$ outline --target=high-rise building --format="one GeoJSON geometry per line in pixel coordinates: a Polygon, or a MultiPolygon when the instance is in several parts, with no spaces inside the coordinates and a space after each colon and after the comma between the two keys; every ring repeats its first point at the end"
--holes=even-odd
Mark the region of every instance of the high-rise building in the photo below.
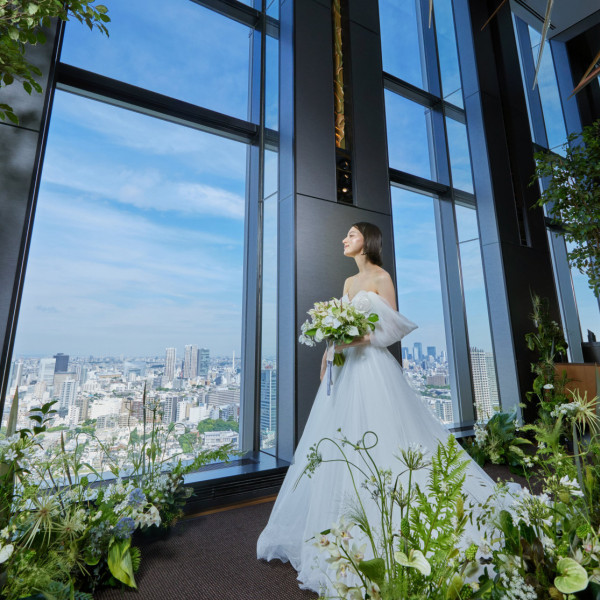
{"type": "Polygon", "coordinates": [[[178,404],[180,397],[176,395],[167,395],[162,403],[163,407],[163,414],[162,419],[163,423],[167,423],[176,422],[177,418],[177,410],[178,404]]]}
{"type": "Polygon", "coordinates": [[[77,381],[74,379],[68,379],[63,382],[61,387],[58,406],[59,410],[68,410],[69,406],[75,405],[77,394],[77,381]]]}
{"type": "Polygon", "coordinates": [[[55,368],[55,373],[64,373],[68,371],[69,359],[69,355],[63,354],[64,353],[59,353],[54,356],[55,361],[56,359],[55,368]]]}
{"type": "Polygon", "coordinates": [[[407,347],[406,346],[402,346],[402,359],[404,360],[408,360],[409,356],[409,351],[407,347]]]}
{"type": "Polygon", "coordinates": [[[199,354],[197,345],[186,345],[184,349],[183,379],[196,379],[198,372],[198,358],[199,354]]]}
{"type": "Polygon", "coordinates": [[[427,356],[431,356],[435,358],[436,358],[436,347],[434,346],[427,346],[427,356]]]}
{"type": "Polygon", "coordinates": [[[204,379],[208,378],[209,365],[210,361],[210,352],[208,348],[201,348],[198,355],[198,364],[197,375],[204,379]]]}
{"type": "Polygon", "coordinates": [[[485,351],[471,346],[470,353],[474,398],[478,420],[487,420],[492,416],[493,412],[490,395],[490,386],[488,376],[488,367],[486,363],[485,351]]]}
{"type": "Polygon", "coordinates": [[[175,378],[176,360],[176,348],[166,348],[165,367],[165,376],[167,381],[171,382],[175,378]]]}
{"type": "Polygon", "coordinates": [[[43,381],[49,386],[53,386],[54,379],[56,360],[55,358],[41,358],[39,365],[39,381],[43,381]]]}
{"type": "Polygon", "coordinates": [[[13,364],[13,372],[12,376],[11,387],[18,387],[21,385],[21,381],[23,372],[23,361],[18,361],[13,364]]]}
{"type": "Polygon", "coordinates": [[[414,342],[413,348],[413,352],[414,360],[421,360],[423,357],[422,347],[422,343],[420,342],[414,342]]]}
{"type": "Polygon", "coordinates": [[[494,356],[492,352],[486,352],[485,356],[490,394],[490,402],[493,409],[499,409],[499,398],[497,380],[495,367],[494,356]]]}
{"type": "Polygon", "coordinates": [[[274,369],[261,369],[260,413],[261,433],[272,432],[276,430],[277,402],[277,371],[274,369]]]}

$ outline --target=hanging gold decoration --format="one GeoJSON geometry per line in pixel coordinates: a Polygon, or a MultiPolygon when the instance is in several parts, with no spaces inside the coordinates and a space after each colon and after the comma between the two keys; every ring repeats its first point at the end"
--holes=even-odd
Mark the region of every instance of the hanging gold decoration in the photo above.
{"type": "Polygon", "coordinates": [[[342,29],[340,0],[333,0],[332,4],[334,33],[334,97],[335,125],[336,147],[343,149],[346,148],[344,101],[343,59],[342,42],[342,29]]]}

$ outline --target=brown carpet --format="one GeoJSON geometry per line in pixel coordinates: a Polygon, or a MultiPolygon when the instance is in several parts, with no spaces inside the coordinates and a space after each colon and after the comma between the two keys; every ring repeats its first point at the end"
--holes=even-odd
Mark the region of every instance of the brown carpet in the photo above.
{"type": "Polygon", "coordinates": [[[136,576],[138,590],[105,589],[95,595],[96,600],[136,599],[142,600],[315,600],[318,594],[299,589],[295,571],[289,563],[258,561],[256,557],[256,542],[269,517],[273,503],[266,502],[188,519],[176,525],[167,539],[147,542],[142,546],[142,563],[136,576]]]}

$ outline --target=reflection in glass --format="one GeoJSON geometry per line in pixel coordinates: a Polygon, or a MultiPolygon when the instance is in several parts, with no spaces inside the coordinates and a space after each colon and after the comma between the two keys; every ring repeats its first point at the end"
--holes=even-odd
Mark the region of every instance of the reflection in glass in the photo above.
{"type": "Polygon", "coordinates": [[[265,181],[265,196],[270,191],[263,204],[262,310],[262,348],[260,383],[260,449],[270,449],[275,450],[277,430],[277,360],[277,228],[278,208],[277,189],[272,187],[272,171],[276,173],[278,157],[277,153],[266,151],[265,161],[268,166],[265,170],[265,180],[270,179],[270,185],[265,181]]]}
{"type": "Polygon", "coordinates": [[[454,188],[473,193],[473,184],[470,155],[466,125],[447,117],[446,122],[453,186],[454,188]]]}
{"type": "Polygon", "coordinates": [[[88,28],[71,19],[66,27],[61,57],[62,62],[242,119],[247,119],[250,45],[248,27],[188,0],[169,0],[168,9],[162,0],[126,0],[110,4],[110,37],[91,35],[88,28]]]}
{"type": "MultiPolygon", "coordinates": [[[[546,41],[538,76],[538,85],[549,148],[561,153],[560,146],[565,143],[567,137],[562,108],[550,45],[546,41]]],[[[532,51],[533,59],[536,64],[541,40],[540,34],[529,26],[529,31],[532,44],[532,51]]]]}
{"type": "Polygon", "coordinates": [[[450,377],[447,356],[436,230],[434,212],[434,199],[401,189],[391,188],[398,303],[399,311],[418,324],[419,328],[402,339],[402,356],[405,373],[413,385],[422,395],[434,413],[445,423],[453,423],[453,416],[450,386],[450,377]]]}
{"type": "Polygon", "coordinates": [[[423,89],[427,89],[427,81],[422,60],[421,45],[417,15],[419,0],[411,0],[400,2],[393,0],[379,0],[380,23],[383,67],[384,71],[423,89]]]}
{"type": "MultiPolygon", "coordinates": [[[[588,330],[592,331],[596,335],[596,339],[600,340],[600,307],[598,301],[589,285],[588,278],[576,268],[571,268],[571,275],[576,301],[583,341],[588,342],[588,330]]],[[[572,251],[574,245],[570,242],[567,246],[568,251],[572,251]]]]}
{"type": "Polygon", "coordinates": [[[495,363],[492,344],[487,301],[476,213],[475,208],[455,205],[455,211],[458,235],[463,289],[470,349],[470,362],[475,405],[478,420],[488,420],[500,406],[495,363]]]}
{"type": "MultiPolygon", "coordinates": [[[[62,92],[56,91],[14,351],[15,360],[21,361],[21,407],[25,410],[55,398],[60,415],[51,424],[71,430],[84,424],[95,428],[96,435],[114,448],[127,442],[131,431],[143,427],[142,391],[147,386],[147,402],[158,404],[163,423],[178,423],[178,430],[207,447],[238,441],[246,145],[62,92]],[[69,356],[58,370],[58,353],[69,356]]],[[[187,452],[181,437],[173,437],[168,453],[187,452]]],[[[94,465],[99,456],[90,443],[83,460],[94,465]]],[[[49,434],[45,439],[48,444],[59,443],[60,438],[49,434]]]]}
{"type": "Polygon", "coordinates": [[[278,130],[279,88],[278,76],[279,74],[279,43],[277,39],[267,36],[266,41],[266,69],[265,92],[265,126],[272,129],[278,130]]]}
{"type": "Polygon", "coordinates": [[[435,23],[440,69],[442,82],[443,98],[449,102],[463,108],[462,89],[453,14],[451,0],[434,0],[435,23]]]}
{"type": "Polygon", "coordinates": [[[429,179],[436,179],[435,170],[433,166],[433,156],[430,160],[429,126],[428,121],[429,109],[387,90],[385,90],[385,101],[389,162],[390,167],[429,179]]]}

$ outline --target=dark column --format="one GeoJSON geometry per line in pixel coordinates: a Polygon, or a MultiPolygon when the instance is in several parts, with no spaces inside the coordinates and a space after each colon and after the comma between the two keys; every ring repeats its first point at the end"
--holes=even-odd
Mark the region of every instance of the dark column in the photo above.
{"type": "Polygon", "coordinates": [[[39,180],[39,166],[45,141],[47,122],[53,91],[53,75],[57,49],[57,26],[47,33],[47,44],[27,48],[28,59],[42,71],[43,76],[39,81],[45,93],[28,95],[18,82],[0,90],[0,102],[10,104],[19,118],[19,124],[15,125],[7,121],[0,121],[0,337],[2,344],[0,359],[0,416],[7,390],[13,342],[16,330],[17,320],[39,180]]]}
{"type": "Polygon", "coordinates": [[[344,257],[341,242],[351,224],[363,220],[375,223],[382,229],[385,240],[384,266],[394,277],[391,208],[388,174],[378,10],[377,3],[349,0],[349,43],[345,50],[344,62],[350,73],[353,87],[352,106],[354,206],[336,202],[335,139],[334,120],[332,22],[330,2],[315,0],[284,0],[281,6],[280,27],[280,158],[278,346],[278,456],[289,460],[303,430],[319,385],[319,371],[323,348],[308,348],[298,344],[299,326],[307,317],[306,312],[315,301],[341,296],[344,279],[355,272],[354,261],[344,257]]]}
{"type": "Polygon", "coordinates": [[[532,329],[530,292],[549,298],[553,317],[559,322],[560,317],[542,209],[530,210],[539,195],[536,187],[529,185],[534,169],[531,136],[515,38],[509,5],[505,5],[483,32],[480,28],[494,9],[491,3],[478,0],[454,0],[457,37],[463,83],[470,149],[472,158],[484,268],[500,394],[503,409],[517,409],[533,382],[530,367],[533,356],[526,346],[524,336],[532,329]]]}

